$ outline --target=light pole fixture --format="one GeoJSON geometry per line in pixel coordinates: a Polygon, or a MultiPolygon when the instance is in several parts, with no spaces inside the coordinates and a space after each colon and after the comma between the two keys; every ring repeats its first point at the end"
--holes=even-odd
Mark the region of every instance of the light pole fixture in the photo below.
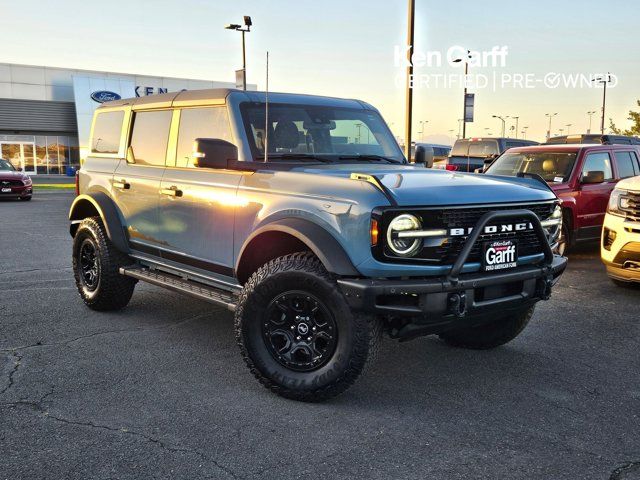
{"type": "Polygon", "coordinates": [[[459,63],[464,61],[465,65],[464,78],[464,84],[463,107],[462,130],[462,139],[466,138],[466,120],[467,116],[466,113],[467,97],[467,83],[468,67],[469,63],[468,60],[472,58],[470,50],[467,50],[465,58],[459,58],[452,61],[455,63],[459,63]]]}
{"type": "Polygon", "coordinates": [[[522,133],[523,137],[523,139],[527,140],[526,139],[527,129],[530,127],[528,126],[523,126],[523,129],[521,133],[522,133]]]}
{"type": "Polygon", "coordinates": [[[589,126],[587,132],[587,134],[589,134],[591,133],[592,119],[593,114],[597,113],[595,112],[597,111],[588,111],[587,114],[589,117],[589,126]]]}
{"type": "Polygon", "coordinates": [[[605,77],[605,75],[597,79],[591,80],[597,83],[603,84],[603,102],[602,107],[601,128],[601,134],[604,134],[605,124],[605,119],[606,97],[606,92],[607,84],[611,82],[611,75],[608,71],[605,77]]]}
{"type": "Polygon", "coordinates": [[[505,120],[506,119],[501,116],[497,115],[492,115],[493,118],[496,118],[501,120],[502,124],[501,137],[504,137],[505,135],[505,124],[506,124],[505,120]]]}
{"type": "Polygon", "coordinates": [[[250,16],[243,16],[244,26],[237,24],[227,24],[224,29],[238,31],[242,33],[242,84],[243,90],[246,90],[246,56],[245,37],[245,33],[249,32],[252,25],[252,21],[250,16]]]}
{"type": "Polygon", "coordinates": [[[545,116],[547,116],[549,119],[549,124],[547,134],[547,139],[548,141],[551,137],[551,121],[554,116],[558,115],[557,111],[556,113],[546,113],[545,116]]]}

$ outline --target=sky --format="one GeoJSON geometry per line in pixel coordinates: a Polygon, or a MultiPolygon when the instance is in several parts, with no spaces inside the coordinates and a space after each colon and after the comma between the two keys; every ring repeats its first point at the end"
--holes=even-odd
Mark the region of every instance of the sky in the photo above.
{"type": "MultiPolygon", "coordinates": [[[[0,0],[0,62],[225,81],[235,81],[234,71],[241,66],[241,34],[223,29],[227,23],[242,23],[243,15],[251,15],[254,25],[247,37],[247,81],[264,88],[266,51],[270,51],[270,90],[362,99],[378,107],[396,135],[404,136],[405,69],[397,52],[405,52],[407,24],[407,2],[403,0],[236,0],[230,3],[216,0],[106,0],[0,0]]],[[[518,117],[518,135],[542,141],[548,127],[547,113],[555,113],[551,133],[584,133],[588,127],[588,111],[594,111],[592,130],[599,129],[603,88],[588,78],[610,71],[615,77],[607,91],[606,126],[611,117],[618,126],[629,126],[628,113],[640,98],[640,37],[637,32],[640,2],[582,0],[525,2],[416,0],[415,51],[442,56],[442,64],[416,66],[414,74],[421,83],[414,90],[414,140],[450,143],[458,133],[463,109],[463,90],[459,81],[462,64],[447,64],[447,49],[457,46],[477,52],[490,51],[494,46],[507,47],[504,66],[470,66],[469,73],[478,84],[468,89],[475,94],[474,122],[467,124],[467,136],[501,135],[502,123],[491,115],[518,117]],[[585,85],[570,86],[577,79],[585,85]],[[486,88],[481,84],[485,78],[490,80],[486,88]]],[[[508,134],[516,120],[508,118],[505,125],[508,134]]]]}

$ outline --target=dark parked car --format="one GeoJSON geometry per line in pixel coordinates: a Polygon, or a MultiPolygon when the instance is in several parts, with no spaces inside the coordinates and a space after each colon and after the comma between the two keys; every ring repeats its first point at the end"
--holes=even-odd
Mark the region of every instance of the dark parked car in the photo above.
{"type": "Polygon", "coordinates": [[[440,167],[455,171],[473,172],[484,167],[485,163],[494,159],[503,152],[509,148],[533,145],[538,145],[538,142],[521,139],[517,139],[498,137],[485,137],[481,138],[477,138],[457,139],[452,149],[451,153],[446,163],[440,167]]]}
{"type": "Polygon", "coordinates": [[[571,135],[552,137],[545,144],[605,144],[609,145],[613,144],[632,145],[640,145],[640,138],[632,136],[616,135],[588,134],[578,134],[574,135],[571,135]]]}
{"type": "Polygon", "coordinates": [[[32,196],[32,182],[29,176],[14,167],[9,161],[0,158],[0,198],[15,198],[26,201],[31,200],[32,196]]]}
{"type": "Polygon", "coordinates": [[[565,249],[578,241],[599,239],[610,195],[616,184],[621,179],[640,175],[640,148],[636,146],[614,145],[542,145],[533,147],[515,148],[507,151],[493,162],[486,171],[486,175],[506,175],[511,176],[533,174],[545,180],[560,199],[563,212],[563,229],[558,249],[560,253],[564,253],[565,249]]]}

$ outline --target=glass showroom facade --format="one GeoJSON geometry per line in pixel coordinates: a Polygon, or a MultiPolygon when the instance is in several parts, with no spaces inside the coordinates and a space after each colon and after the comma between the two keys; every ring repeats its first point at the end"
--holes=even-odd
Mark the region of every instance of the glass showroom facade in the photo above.
{"type": "Polygon", "coordinates": [[[77,136],[59,135],[6,135],[0,133],[0,147],[1,157],[9,161],[17,168],[22,168],[27,174],[66,174],[68,167],[78,168],[80,163],[80,157],[78,140],[77,136]]]}

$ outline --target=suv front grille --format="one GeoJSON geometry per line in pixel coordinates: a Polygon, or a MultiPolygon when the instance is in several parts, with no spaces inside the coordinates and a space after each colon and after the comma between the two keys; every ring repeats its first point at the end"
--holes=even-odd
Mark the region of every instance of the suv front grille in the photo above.
{"type": "MultiPolygon", "coordinates": [[[[555,207],[555,202],[533,204],[451,208],[408,211],[421,218],[423,229],[445,229],[449,231],[453,229],[467,229],[475,226],[479,219],[486,213],[492,211],[525,209],[531,210],[541,221],[551,216],[555,207]]],[[[430,239],[425,239],[421,250],[413,257],[401,259],[384,248],[384,257],[385,261],[422,262],[432,265],[449,265],[455,263],[467,239],[467,235],[428,240],[430,239]]],[[[484,242],[505,239],[517,239],[519,257],[543,253],[543,248],[534,230],[526,230],[503,233],[487,234],[482,234],[474,245],[466,262],[481,262],[481,249],[484,242]]],[[[399,212],[388,212],[385,216],[385,230],[391,220],[399,212]]],[[[513,217],[508,223],[530,222],[526,218],[513,217]]],[[[489,226],[496,225],[490,222],[489,226]]]]}
{"type": "Polygon", "coordinates": [[[640,222],[640,193],[634,192],[628,192],[624,195],[629,199],[629,207],[625,210],[626,218],[633,221],[640,222]]]}

